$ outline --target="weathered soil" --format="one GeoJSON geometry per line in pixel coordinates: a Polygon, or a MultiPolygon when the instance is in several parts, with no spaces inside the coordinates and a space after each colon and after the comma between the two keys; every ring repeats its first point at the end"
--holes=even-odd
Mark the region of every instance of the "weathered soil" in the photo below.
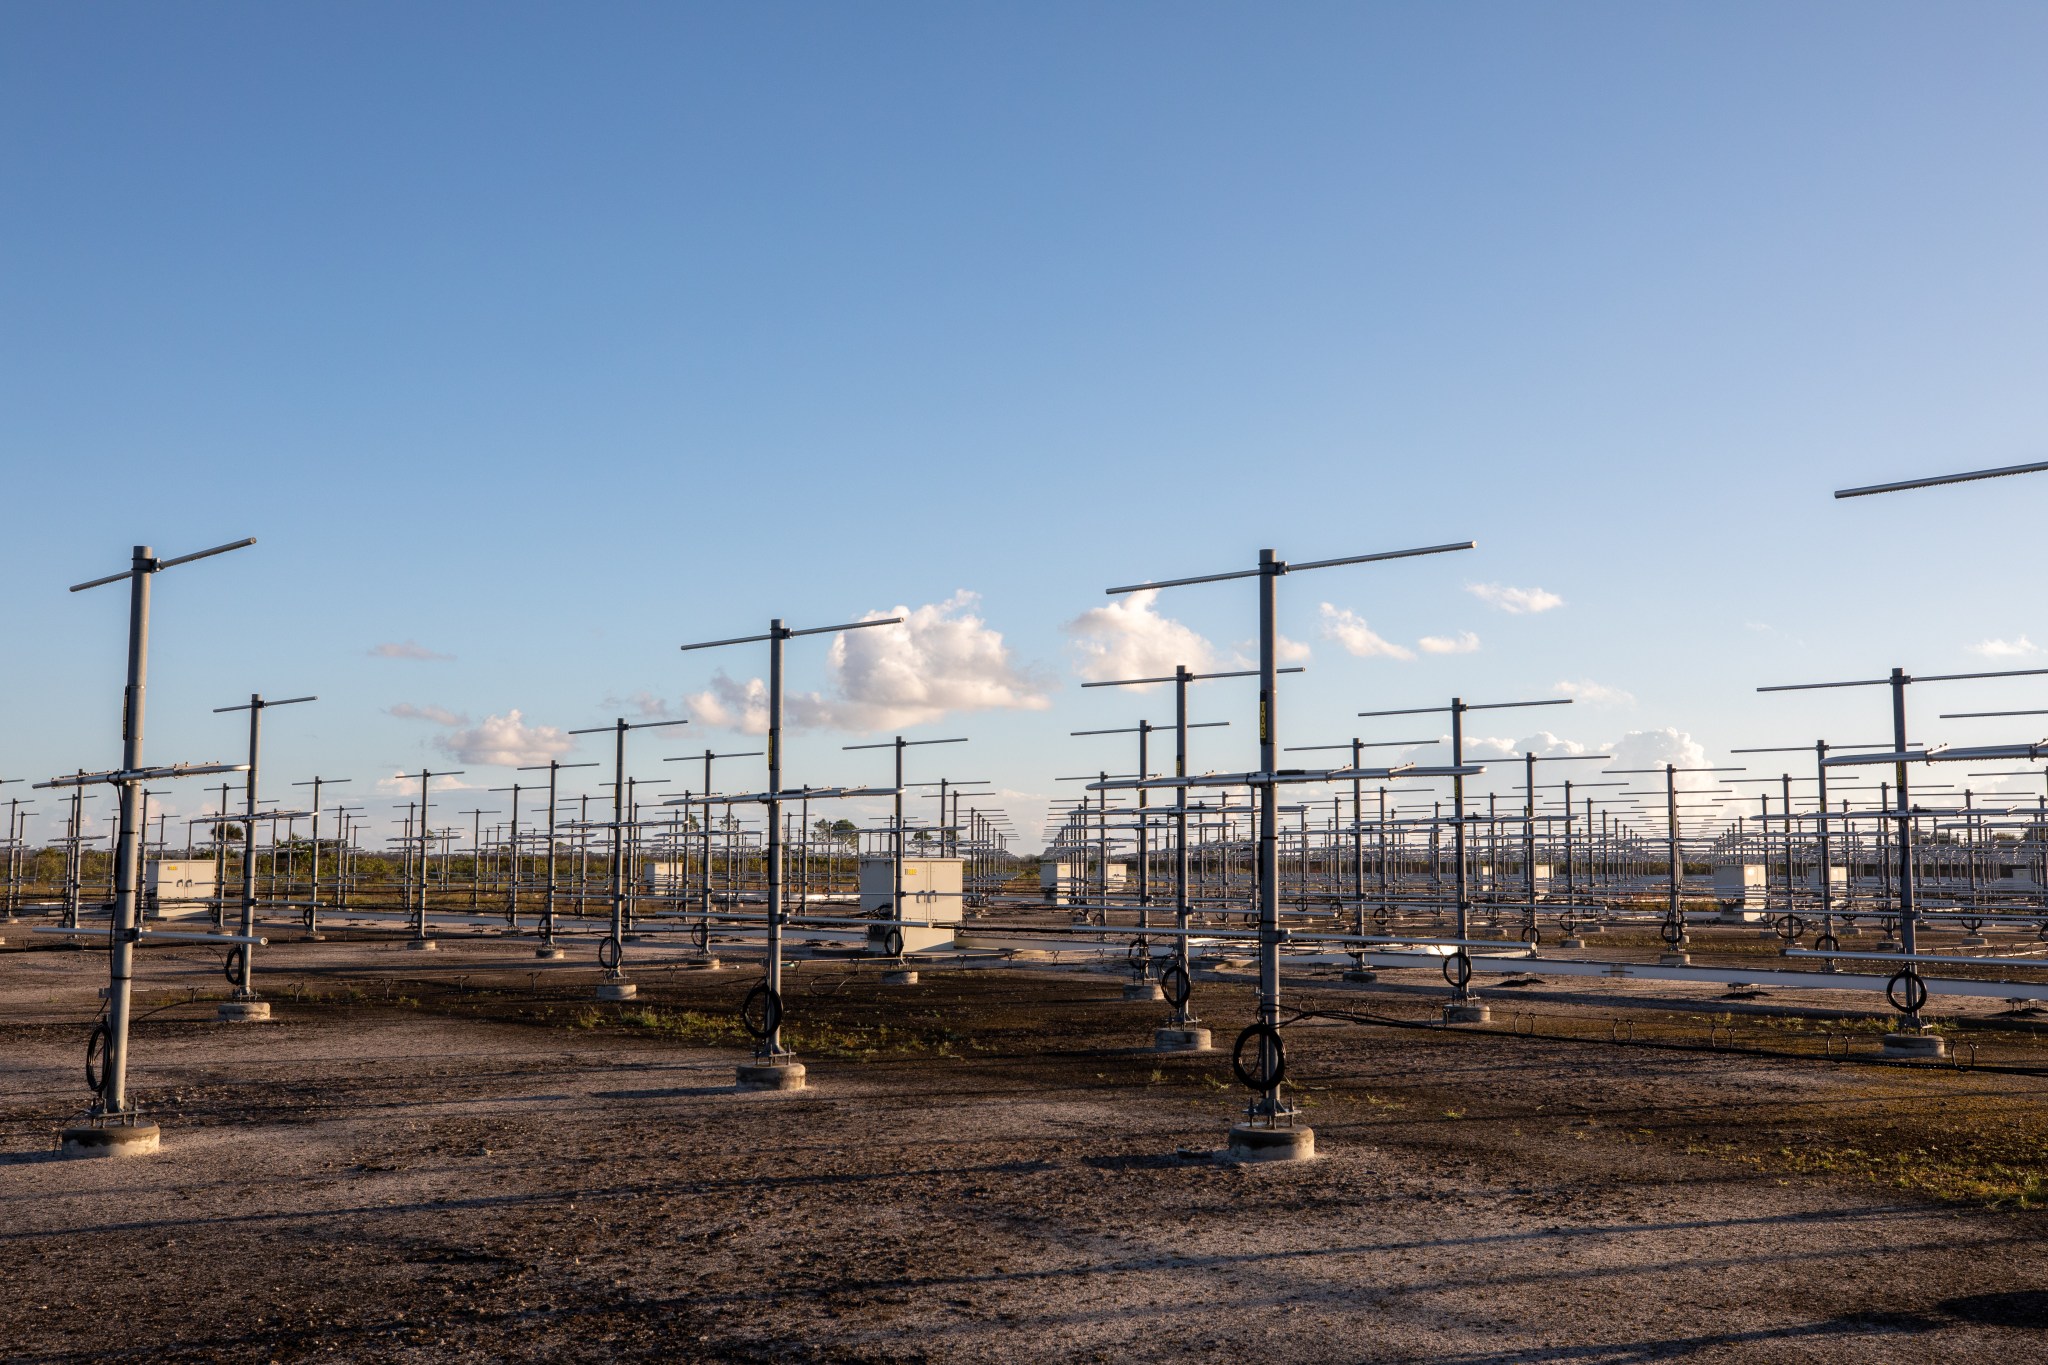
{"type": "MultiPolygon", "coordinates": [[[[105,964],[97,953],[40,951],[1,956],[0,1359],[25,1360],[760,1360],[1795,1361],[2048,1359],[2048,1271],[2041,1181],[2048,1168],[2048,1080],[2034,1075],[1612,1045],[1605,1015],[1523,989],[1520,1018],[1487,1034],[1306,1019],[1288,1028],[1290,1072],[1324,1155],[1312,1163],[1240,1166],[1211,1157],[1244,1104],[1225,1056],[1159,1057],[1145,1048],[1164,1008],[1121,1002],[1119,977],[1038,967],[932,973],[918,987],[884,987],[871,971],[813,962],[795,972],[788,1014],[815,1088],[798,1094],[737,1093],[730,1084],[744,1049],[730,1015],[756,971],[640,971],[642,1000],[620,1007],[588,1003],[594,974],[577,962],[541,972],[519,944],[453,943],[432,956],[340,942],[271,948],[263,964],[279,1023],[218,1026],[202,994],[220,984],[212,953],[155,950],[144,956],[132,1088],[164,1126],[162,1153],[126,1162],[55,1159],[54,1134],[85,1100],[79,1057],[105,964]],[[1512,1036],[1516,1029],[1584,1033],[1580,1041],[1512,1036]]],[[[1420,1020],[1412,993],[1331,985],[1289,992],[1302,1005],[1420,1020]]],[[[1225,1042],[1250,1010],[1243,984],[1203,981],[1197,1003],[1225,1042]]],[[[1641,1041],[1687,1037],[1674,1014],[1648,1011],[1641,1041]]],[[[2024,1064],[2034,1043],[2016,1034],[2001,1056],[2024,1064]]]]}

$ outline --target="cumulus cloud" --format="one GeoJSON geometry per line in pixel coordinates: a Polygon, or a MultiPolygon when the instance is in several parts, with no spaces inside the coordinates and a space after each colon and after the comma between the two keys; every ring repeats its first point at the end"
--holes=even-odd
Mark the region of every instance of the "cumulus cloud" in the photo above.
{"type": "MultiPolygon", "coordinates": [[[[1682,769],[1707,767],[1709,763],[1705,750],[1690,734],[1671,727],[1628,732],[1608,748],[1614,757],[1611,767],[1618,769],[1660,769],[1668,763],[1682,769]]],[[[1718,789],[1718,774],[1681,771],[1675,775],[1674,784],[1679,792],[1704,792],[1718,789]]],[[[1661,776],[1645,773],[1637,784],[1649,789],[1661,786],[1661,776]]]]}
{"type": "Polygon", "coordinates": [[[1523,588],[1491,583],[1474,583],[1466,585],[1466,590],[1487,603],[1511,614],[1534,614],[1544,612],[1564,605],[1564,600],[1556,594],[1540,587],[1523,588]]]}
{"type": "Polygon", "coordinates": [[[1125,678],[1167,676],[1183,663],[1193,671],[1207,671],[1214,663],[1215,649],[1204,637],[1182,623],[1155,612],[1156,589],[1126,594],[1103,606],[1089,610],[1065,624],[1063,630],[1072,638],[1076,672],[1086,681],[1107,681],[1125,678]]]}
{"type": "Polygon", "coordinates": [[[377,644],[367,652],[371,657],[421,661],[452,661],[454,656],[433,651],[408,638],[402,642],[388,642],[377,644]]]}
{"type": "Polygon", "coordinates": [[[1425,654],[1453,654],[1474,652],[1480,648],[1480,639],[1474,632],[1466,631],[1454,636],[1424,636],[1419,639],[1418,646],[1425,654]]]}
{"type": "Polygon", "coordinates": [[[1556,693],[1586,704],[1624,706],[1633,705],[1636,700],[1632,694],[1622,689],[1587,680],[1571,681],[1556,682],[1552,690],[1556,693]]]}
{"type": "Polygon", "coordinates": [[[556,727],[528,725],[517,708],[503,715],[492,715],[473,727],[459,729],[435,739],[435,745],[463,763],[499,766],[518,766],[544,763],[566,753],[575,746],[572,738],[556,727]]]}
{"type": "Polygon", "coordinates": [[[1320,605],[1321,633],[1324,638],[1334,641],[1351,654],[1358,657],[1385,657],[1400,660],[1412,660],[1415,656],[1413,651],[1380,637],[1370,629],[1366,621],[1354,612],[1325,602],[1320,605]]]}
{"type": "Polygon", "coordinates": [[[1991,638],[1967,647],[1970,652],[1988,659],[2006,659],[2028,657],[2042,653],[2041,649],[2030,641],[2024,634],[2012,640],[1991,638]]]}
{"type": "MultiPolygon", "coordinates": [[[[1001,709],[1043,710],[1050,705],[1045,680],[1014,662],[1002,636],[971,610],[979,596],[963,590],[940,603],[868,613],[864,620],[904,616],[904,625],[837,634],[825,657],[830,684],[823,692],[784,692],[784,724],[792,729],[829,728],[860,732],[920,725],[951,713],[1001,709]]],[[[720,672],[707,689],[686,699],[695,718],[749,734],[767,731],[767,689],[760,677],[740,682],[720,672]]]]}
{"type": "Polygon", "coordinates": [[[387,708],[387,714],[399,718],[424,720],[436,724],[451,727],[466,725],[469,721],[467,716],[437,705],[420,706],[402,702],[387,708]]]}

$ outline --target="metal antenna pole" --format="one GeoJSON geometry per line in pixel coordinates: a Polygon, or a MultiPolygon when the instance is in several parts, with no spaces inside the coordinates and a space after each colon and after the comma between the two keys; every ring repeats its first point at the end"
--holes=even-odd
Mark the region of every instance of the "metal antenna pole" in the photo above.
{"type": "MultiPolygon", "coordinates": [[[[1269,1078],[1279,1075],[1282,1066],[1278,1041],[1280,928],[1279,918],[1277,786],[1271,779],[1278,769],[1276,584],[1282,566],[1271,548],[1259,552],[1258,601],[1258,722],[1259,770],[1268,779],[1258,785],[1258,896],[1259,998],[1256,1017],[1260,1027],[1261,1073],[1269,1078]]],[[[1270,1080],[1254,1107],[1254,1112],[1271,1120],[1283,1110],[1279,1082],[1270,1080]]]]}
{"type": "MultiPolygon", "coordinates": [[[[142,770],[151,589],[152,576],[163,569],[254,544],[252,538],[169,560],[158,560],[149,545],[134,546],[129,570],[73,586],[72,593],[127,579],[131,588],[127,668],[122,707],[122,769],[113,777],[119,788],[119,813],[113,856],[113,898],[109,930],[109,976],[103,1057],[93,1117],[137,1127],[126,1093],[134,947],[141,933],[137,916],[140,873],[139,786],[149,775],[142,770]]],[[[77,1150],[110,1151],[109,1139],[90,1128],[66,1130],[65,1144],[77,1150]]],[[[139,1145],[146,1149],[155,1145],[156,1134],[152,1125],[139,1145]]],[[[227,771],[225,766],[213,765],[205,771],[227,771]]],[[[95,1047],[88,1041],[89,1062],[95,1047]]]]}
{"type": "MultiPolygon", "coordinates": [[[[767,869],[768,911],[766,982],[770,999],[781,1000],[782,964],[783,870],[782,866],[781,807],[779,801],[768,806],[767,869]]],[[[784,647],[787,636],[782,618],[774,618],[769,625],[770,673],[768,731],[766,742],[768,791],[778,795],[783,791],[781,745],[784,647]]],[[[761,1041],[762,1057],[769,1059],[782,1055],[780,1009],[775,1010],[761,1041]]]]}
{"type": "Polygon", "coordinates": [[[615,739],[614,809],[611,824],[611,860],[609,886],[611,909],[609,936],[599,948],[600,964],[606,975],[597,992],[600,1000],[621,1000],[633,997],[636,988],[626,980],[624,971],[627,900],[624,867],[627,852],[626,831],[629,796],[625,774],[625,738],[627,731],[642,728],[663,728],[689,723],[685,720],[653,721],[630,723],[621,716],[612,725],[568,731],[573,735],[611,732],[615,739]]]}
{"type": "MultiPolygon", "coordinates": [[[[1917,953],[1915,882],[1913,862],[1913,826],[1909,793],[1907,723],[1905,705],[1905,687],[1910,680],[1900,668],[1893,667],[1888,680],[1891,691],[1895,751],[1900,759],[1894,766],[1898,817],[1897,851],[1899,876],[1900,951],[1910,958],[1917,953]]],[[[1902,1011],[1905,1030],[1915,1034],[1922,1030],[1923,1022],[1917,1009],[1902,1011]]]]}
{"type": "MultiPolygon", "coordinates": [[[[120,815],[115,852],[107,1020],[108,1033],[99,1108],[106,1116],[126,1116],[128,1109],[125,1087],[132,1002],[132,982],[135,935],[139,927],[136,912],[137,890],[140,877],[135,783],[123,783],[119,789],[120,815]]],[[[123,710],[123,770],[134,771],[142,767],[146,692],[148,639],[152,575],[161,567],[149,546],[135,546],[132,553],[129,644],[123,710]]]]}
{"type": "Polygon", "coordinates": [[[783,700],[783,646],[787,640],[802,635],[828,633],[902,623],[903,617],[891,617],[827,627],[789,629],[781,618],[774,618],[766,635],[702,642],[681,646],[684,651],[765,640],[770,646],[768,737],[766,747],[769,789],[761,798],[768,808],[767,867],[768,895],[766,972],[759,991],[763,992],[765,1016],[758,1036],[757,1065],[742,1070],[740,1084],[793,1088],[803,1085],[803,1072],[781,1045],[782,918],[782,802],[790,797],[782,789],[781,735],[783,700]]]}

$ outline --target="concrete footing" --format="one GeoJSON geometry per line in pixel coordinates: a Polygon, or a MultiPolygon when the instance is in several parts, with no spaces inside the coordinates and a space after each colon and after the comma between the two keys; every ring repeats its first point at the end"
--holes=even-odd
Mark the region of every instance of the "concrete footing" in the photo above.
{"type": "Polygon", "coordinates": [[[1371,984],[1378,980],[1377,972],[1370,969],[1354,969],[1343,972],[1342,980],[1349,983],[1358,984],[1371,984]]]}
{"type": "Polygon", "coordinates": [[[599,983],[596,989],[596,999],[603,1001],[621,1001],[633,999],[637,994],[637,985],[629,981],[605,981],[599,983]]]}
{"type": "Polygon", "coordinates": [[[217,1008],[216,1021],[225,1023],[268,1022],[272,1021],[270,1002],[257,1000],[223,1002],[217,1008]]]}
{"type": "Polygon", "coordinates": [[[800,1062],[742,1064],[737,1069],[736,1084],[741,1089],[771,1091],[792,1091],[806,1089],[806,1069],[800,1062]]]}
{"type": "Polygon", "coordinates": [[[1129,983],[1123,988],[1122,999],[1126,1001],[1153,1002],[1164,1001],[1163,990],[1155,983],[1147,981],[1129,983]]]}
{"type": "Polygon", "coordinates": [[[1564,949],[1569,950],[1583,949],[1585,945],[1583,939],[1578,937],[1568,937],[1561,940],[1559,946],[1564,949]]]}
{"type": "Polygon", "coordinates": [[[1207,1052],[1213,1050],[1211,1031],[1206,1028],[1190,1026],[1162,1027],[1155,1030],[1155,1050],[1162,1052],[1207,1052]]]}
{"type": "Polygon", "coordinates": [[[1660,955],[1657,965],[1664,966],[1691,966],[1691,959],[1689,953],[1683,952],[1667,952],[1660,955]]]}
{"type": "Polygon", "coordinates": [[[1965,946],[1987,946],[1988,938],[1980,934],[1967,934],[1960,939],[1960,943],[1965,946]]]}
{"type": "Polygon", "coordinates": [[[1928,1058],[1940,1058],[1946,1055],[1945,1040],[1939,1035],[1928,1033],[1887,1033],[1882,1040],[1882,1051],[1886,1056],[1928,1058]]]}
{"type": "Polygon", "coordinates": [[[915,970],[893,970],[884,973],[881,979],[883,985],[914,986],[919,984],[919,973],[915,970]]]}
{"type": "Polygon", "coordinates": [[[60,1154],[66,1157],[131,1157],[156,1153],[160,1144],[160,1129],[156,1123],[139,1123],[130,1125],[82,1126],[67,1128],[62,1131],[60,1154]]]}
{"type": "Polygon", "coordinates": [[[405,942],[405,949],[416,951],[436,951],[438,946],[435,940],[428,938],[415,938],[405,942]]]}
{"type": "Polygon", "coordinates": [[[564,960],[567,955],[565,951],[559,947],[548,945],[542,945],[535,947],[534,956],[540,960],[564,960]]]}
{"type": "Polygon", "coordinates": [[[719,958],[713,957],[706,957],[679,964],[684,970],[699,971],[717,971],[722,970],[722,964],[719,958]]]}
{"type": "Polygon", "coordinates": [[[1443,1016],[1445,1022],[1455,1024],[1482,1024],[1490,1022],[1490,1007],[1481,1003],[1468,1001],[1445,1005],[1443,1016]]]}
{"type": "Polygon", "coordinates": [[[1231,1127],[1226,1157],[1240,1161],[1289,1161],[1314,1159],[1316,1153],[1314,1130],[1307,1126],[1275,1128],[1249,1124],[1238,1124],[1231,1127]]]}
{"type": "Polygon", "coordinates": [[[297,941],[302,942],[326,942],[326,935],[315,932],[310,932],[299,935],[297,941]]]}

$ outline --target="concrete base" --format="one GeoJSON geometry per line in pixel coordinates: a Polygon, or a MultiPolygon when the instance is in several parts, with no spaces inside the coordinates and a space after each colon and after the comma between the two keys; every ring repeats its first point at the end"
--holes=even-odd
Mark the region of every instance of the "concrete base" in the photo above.
{"type": "Polygon", "coordinates": [[[1980,934],[1967,934],[1960,939],[1960,943],[1965,946],[1984,946],[1988,945],[1988,939],[1980,934]]]}
{"type": "Polygon", "coordinates": [[[1875,950],[1881,952],[1896,952],[1901,951],[1901,944],[1897,940],[1886,938],[1880,940],[1875,946],[1875,950]]]}
{"type": "Polygon", "coordinates": [[[216,1021],[230,1023],[253,1022],[271,1022],[271,1005],[268,1001],[252,1000],[222,1002],[217,1009],[216,1021]]]}
{"type": "Polygon", "coordinates": [[[717,971],[722,970],[722,964],[719,958],[713,957],[706,957],[678,964],[683,970],[698,971],[717,971]]]}
{"type": "Polygon", "coordinates": [[[297,941],[302,942],[322,942],[326,941],[326,935],[318,933],[306,933],[298,936],[297,941]]]}
{"type": "Polygon", "coordinates": [[[82,1126],[63,1129],[60,1154],[66,1157],[130,1157],[156,1153],[160,1144],[160,1128],[154,1123],[141,1123],[130,1125],[113,1125],[105,1127],[82,1126]]]}
{"type": "Polygon", "coordinates": [[[1482,1024],[1490,1022],[1490,1006],[1475,1002],[1465,1002],[1446,1005],[1443,1014],[1444,1022],[1454,1024],[1482,1024]]]}
{"type": "Polygon", "coordinates": [[[1240,1161],[1289,1161],[1313,1159],[1316,1154],[1314,1130],[1308,1127],[1272,1128],[1239,1123],[1230,1129],[1227,1158],[1240,1161]]]}
{"type": "Polygon", "coordinates": [[[637,993],[637,984],[627,981],[607,981],[599,983],[596,989],[595,998],[601,1001],[621,1001],[633,999],[637,993]]]}
{"type": "Polygon", "coordinates": [[[792,1091],[806,1089],[806,1069],[801,1063],[789,1062],[780,1064],[770,1063],[741,1064],[737,1069],[736,1084],[741,1090],[792,1091]]]}
{"type": "Polygon", "coordinates": [[[419,951],[436,951],[438,946],[437,941],[426,938],[417,938],[406,941],[405,946],[406,950],[419,951]]]}
{"type": "Polygon", "coordinates": [[[1162,1052],[1208,1052],[1213,1050],[1211,1030],[1199,1027],[1163,1027],[1155,1030],[1155,1050],[1162,1052]]]}
{"type": "Polygon", "coordinates": [[[1940,1035],[1925,1033],[1889,1033],[1883,1036],[1882,1051],[1888,1056],[1926,1058],[1940,1058],[1946,1055],[1945,1041],[1940,1035]]]}
{"type": "Polygon", "coordinates": [[[1667,967],[1691,965],[1691,959],[1689,954],[1685,952],[1668,952],[1660,955],[1658,965],[1667,967]]]}
{"type": "Polygon", "coordinates": [[[540,960],[564,960],[568,954],[562,948],[546,945],[542,945],[535,948],[534,956],[540,960]]]}
{"type": "Polygon", "coordinates": [[[1583,949],[1585,945],[1583,939],[1578,937],[1569,937],[1560,941],[1559,947],[1568,950],[1583,949]]]}
{"type": "Polygon", "coordinates": [[[1163,992],[1157,984],[1152,982],[1135,982],[1124,985],[1122,999],[1126,1001],[1156,1002],[1164,1000],[1163,992]]]}
{"type": "Polygon", "coordinates": [[[885,972],[880,980],[886,985],[913,986],[919,984],[919,973],[914,970],[897,970],[885,972]]]}
{"type": "Polygon", "coordinates": [[[1349,983],[1358,984],[1370,984],[1378,981],[1377,972],[1370,969],[1352,969],[1343,973],[1342,980],[1349,983]]]}

